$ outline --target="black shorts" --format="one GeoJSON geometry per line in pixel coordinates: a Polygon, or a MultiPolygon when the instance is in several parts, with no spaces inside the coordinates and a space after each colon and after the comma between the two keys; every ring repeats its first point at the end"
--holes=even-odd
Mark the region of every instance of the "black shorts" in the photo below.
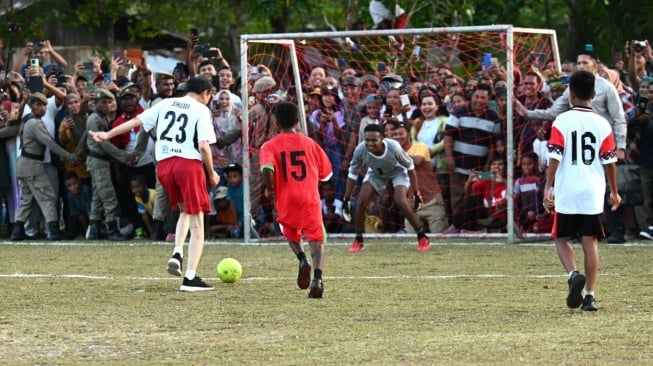
{"type": "Polygon", "coordinates": [[[603,214],[592,215],[576,214],[567,214],[555,213],[552,234],[553,238],[558,238],[582,236],[595,236],[599,239],[605,238],[605,234],[603,226],[603,214]]]}

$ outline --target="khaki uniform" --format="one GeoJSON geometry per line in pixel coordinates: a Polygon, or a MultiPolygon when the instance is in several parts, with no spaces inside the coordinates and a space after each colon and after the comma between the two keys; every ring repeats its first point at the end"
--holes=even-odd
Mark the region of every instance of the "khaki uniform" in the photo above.
{"type": "Polygon", "coordinates": [[[67,160],[74,160],[74,155],[66,151],[56,143],[48,133],[44,124],[40,118],[32,116],[22,125],[21,138],[21,156],[17,159],[16,172],[22,192],[20,206],[15,220],[22,222],[26,221],[35,203],[40,207],[47,222],[58,222],[57,207],[57,195],[52,186],[44,168],[43,157],[47,146],[52,152],[67,160]]]}
{"type": "Polygon", "coordinates": [[[250,147],[250,204],[252,218],[257,219],[262,197],[264,186],[263,178],[259,170],[260,149],[262,145],[276,135],[277,130],[276,123],[273,117],[269,115],[264,104],[258,103],[252,107],[248,114],[248,118],[250,125],[250,137],[249,141],[250,147]]]}
{"type": "MultiPolygon", "coordinates": [[[[88,137],[86,141],[88,149],[86,161],[87,168],[91,176],[93,193],[92,197],[91,210],[89,217],[89,221],[102,221],[102,215],[104,212],[104,217],[107,223],[114,222],[118,216],[118,202],[116,194],[111,178],[111,173],[110,158],[114,158],[122,163],[126,162],[128,158],[128,154],[124,151],[116,147],[108,141],[104,141],[99,143],[88,137]]],[[[108,131],[111,125],[107,117],[94,111],[87,120],[87,131],[108,131]]]]}

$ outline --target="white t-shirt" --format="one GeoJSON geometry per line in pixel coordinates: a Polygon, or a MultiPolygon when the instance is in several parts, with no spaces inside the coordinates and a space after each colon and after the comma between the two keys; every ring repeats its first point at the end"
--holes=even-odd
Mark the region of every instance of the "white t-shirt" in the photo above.
{"type": "Polygon", "coordinates": [[[370,15],[374,23],[375,27],[385,19],[392,19],[392,14],[388,8],[384,5],[382,1],[378,0],[370,0],[369,11],[370,15]]]}
{"type": "Polygon", "coordinates": [[[213,129],[211,114],[208,107],[188,96],[178,98],[167,98],[161,101],[151,108],[145,111],[137,117],[142,121],[145,132],[149,132],[152,128],[156,127],[157,137],[155,148],[155,157],[158,162],[172,157],[180,157],[188,159],[202,160],[198,145],[199,141],[206,141],[210,144],[216,142],[216,137],[213,129]]]}
{"type": "Polygon", "coordinates": [[[579,107],[573,107],[572,109],[559,115],[555,120],[552,126],[548,157],[560,161],[555,177],[554,188],[556,212],[564,214],[574,214],[595,215],[603,212],[606,183],[603,165],[617,162],[616,147],[611,125],[606,119],[593,112],[591,108],[579,107]]]}

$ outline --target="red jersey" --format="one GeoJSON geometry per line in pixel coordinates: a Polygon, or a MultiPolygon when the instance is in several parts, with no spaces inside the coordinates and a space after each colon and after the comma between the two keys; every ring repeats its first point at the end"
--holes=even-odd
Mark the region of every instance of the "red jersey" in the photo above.
{"type": "MultiPolygon", "coordinates": [[[[141,127],[135,127],[132,131],[124,133],[115,137],[111,139],[112,144],[120,149],[124,149],[130,142],[138,133],[141,127]]],[[[120,125],[141,114],[145,110],[138,104],[136,111],[131,115],[127,115],[127,113],[123,113],[112,122],[112,128],[115,128],[120,125]]]]}
{"type": "MultiPolygon", "coordinates": [[[[501,204],[505,207],[506,202],[507,186],[506,182],[494,182],[494,186],[490,180],[479,180],[473,183],[472,188],[473,192],[483,197],[484,206],[489,209],[491,214],[498,212],[498,208],[501,204]],[[489,192],[492,188],[493,192],[489,192]]],[[[506,217],[507,214],[504,212],[496,216],[499,217],[506,217]]]]}
{"type": "Polygon", "coordinates": [[[262,145],[260,152],[260,169],[272,169],[274,173],[274,189],[275,201],[278,213],[278,222],[289,227],[302,228],[317,219],[321,224],[322,220],[321,201],[318,188],[319,181],[328,181],[332,175],[331,163],[323,149],[312,139],[300,133],[281,133],[262,145]]]}

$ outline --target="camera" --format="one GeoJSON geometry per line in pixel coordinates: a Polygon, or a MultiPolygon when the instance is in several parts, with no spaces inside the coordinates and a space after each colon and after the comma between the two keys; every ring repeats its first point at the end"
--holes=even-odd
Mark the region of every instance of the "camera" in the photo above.
{"type": "Polygon", "coordinates": [[[7,26],[7,31],[10,33],[18,33],[22,32],[22,24],[14,23],[8,23],[7,26]]]}
{"type": "Polygon", "coordinates": [[[632,43],[632,47],[633,51],[637,52],[641,52],[647,45],[647,42],[645,41],[635,41],[632,43]]]}

